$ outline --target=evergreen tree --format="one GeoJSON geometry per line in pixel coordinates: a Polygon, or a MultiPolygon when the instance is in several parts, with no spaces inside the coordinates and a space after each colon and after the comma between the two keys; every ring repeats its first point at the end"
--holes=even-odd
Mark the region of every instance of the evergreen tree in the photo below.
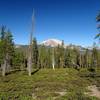
{"type": "MultiPolygon", "coordinates": [[[[52,64],[52,48],[48,48],[47,59],[48,68],[51,68],[52,64]]],[[[55,58],[55,47],[54,49],[54,56],[55,58]]],[[[55,63],[55,59],[54,58],[54,63],[55,63]]]]}
{"type": "Polygon", "coordinates": [[[92,67],[97,67],[98,61],[98,51],[95,45],[94,46],[92,52],[92,67]]]}
{"type": "Polygon", "coordinates": [[[99,68],[100,66],[100,50],[98,50],[98,59],[97,64],[99,68]]]}
{"type": "Polygon", "coordinates": [[[60,67],[64,68],[65,66],[65,50],[64,45],[64,41],[62,41],[62,45],[60,47],[60,67]]]}
{"type": "Polygon", "coordinates": [[[14,45],[12,35],[10,31],[8,30],[7,32],[6,27],[2,26],[1,28],[0,35],[0,54],[1,62],[0,60],[1,64],[2,72],[2,76],[5,76],[6,72],[10,70],[11,61],[14,53],[14,45]]]}
{"type": "Polygon", "coordinates": [[[58,45],[55,49],[55,66],[58,68],[60,68],[60,45],[58,45]]]}
{"type": "Polygon", "coordinates": [[[41,67],[40,65],[41,68],[45,68],[47,64],[46,62],[47,60],[47,51],[45,46],[43,44],[41,47],[40,45],[39,52],[39,59],[40,63],[41,67]]]}
{"type": "MultiPolygon", "coordinates": [[[[96,36],[95,38],[99,38],[100,41],[100,24],[98,24],[98,28],[97,26],[99,32],[96,36]]],[[[100,22],[100,11],[96,17],[96,21],[99,22],[100,22]]]]}
{"type": "Polygon", "coordinates": [[[84,55],[84,66],[87,67],[89,66],[89,50],[87,48],[84,55]]]}
{"type": "Polygon", "coordinates": [[[35,68],[37,68],[38,60],[38,55],[39,57],[38,51],[38,47],[36,38],[34,38],[33,41],[32,46],[33,44],[32,48],[33,46],[33,55],[32,59],[34,67],[35,68]]]}
{"type": "Polygon", "coordinates": [[[67,48],[65,54],[65,66],[67,67],[71,67],[72,65],[72,58],[71,49],[67,48]]]}
{"type": "Polygon", "coordinates": [[[25,60],[25,56],[23,52],[20,52],[17,50],[16,49],[12,60],[12,65],[14,69],[15,71],[15,69],[24,70],[26,66],[25,60]]]}

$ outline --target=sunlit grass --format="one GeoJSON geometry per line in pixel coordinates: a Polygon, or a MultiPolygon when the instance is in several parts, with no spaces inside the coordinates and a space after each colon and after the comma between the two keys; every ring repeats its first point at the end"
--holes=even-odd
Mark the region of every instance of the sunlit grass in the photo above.
{"type": "MultiPolygon", "coordinates": [[[[54,69],[56,70],[48,69],[41,69],[35,73],[30,77],[29,77],[27,72],[25,71],[20,72],[20,71],[13,73],[6,75],[8,76],[2,77],[0,75],[0,99],[3,100],[82,100],[100,100],[93,97],[89,97],[85,95],[84,94],[85,90],[86,92],[86,87],[92,84],[96,83],[96,85],[100,84],[100,78],[98,77],[93,78],[91,77],[86,77],[84,76],[90,72],[86,69],[82,69],[79,71],[76,70],[71,68],[66,68],[68,69],[54,69]],[[91,81],[92,79],[92,83],[91,81]]],[[[100,71],[98,71],[97,73],[98,75],[100,71]]]]}

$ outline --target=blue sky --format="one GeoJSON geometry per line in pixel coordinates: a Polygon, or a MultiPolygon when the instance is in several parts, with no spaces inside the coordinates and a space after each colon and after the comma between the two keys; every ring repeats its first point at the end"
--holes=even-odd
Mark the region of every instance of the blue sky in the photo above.
{"type": "Polygon", "coordinates": [[[95,34],[98,32],[96,28],[96,22],[95,18],[98,12],[99,9],[100,11],[100,0],[0,0],[0,25],[6,25],[11,31],[14,37],[14,40],[16,44],[28,44],[29,40],[29,34],[31,30],[31,23],[32,9],[34,8],[35,15],[35,19],[34,36],[37,38],[38,42],[41,42],[45,40],[50,38],[54,38],[62,40],[64,40],[66,44],[69,44],[70,43],[84,46],[88,46],[92,45],[95,40],[94,39],[95,34]]]}

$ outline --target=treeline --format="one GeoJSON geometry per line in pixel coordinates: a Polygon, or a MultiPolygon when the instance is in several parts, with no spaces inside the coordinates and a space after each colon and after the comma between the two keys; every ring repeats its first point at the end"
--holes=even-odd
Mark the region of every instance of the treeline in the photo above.
{"type": "Polygon", "coordinates": [[[80,68],[92,68],[99,67],[100,65],[100,51],[95,45],[92,50],[86,49],[82,51],[80,49],[76,48],[76,47],[72,49],[73,48],[68,47],[64,48],[64,45],[58,45],[57,47],[49,48],[50,47],[41,46],[38,48],[39,52],[39,56],[38,63],[37,63],[40,68],[52,68],[52,64],[54,61],[55,68],[77,68],[75,69],[80,68]]]}
{"type": "MultiPolygon", "coordinates": [[[[73,48],[69,46],[68,45],[65,49],[64,44],[63,42],[62,45],[58,45],[57,47],[49,47],[42,45],[37,45],[37,41],[34,37],[33,42],[33,51],[32,58],[33,68],[53,68],[53,64],[54,62],[54,67],[57,68],[77,68],[75,69],[80,68],[95,68],[100,66],[100,50],[94,43],[93,48],[89,49],[81,49],[77,47],[73,47],[73,48]]],[[[14,63],[19,67],[24,65],[25,67],[23,68],[27,67],[27,61],[28,55],[27,51],[28,47],[25,48],[21,47],[23,48],[18,48],[16,49],[16,53],[18,53],[17,58],[21,58],[16,60],[18,60],[17,62],[19,63],[14,63]],[[24,50],[21,50],[22,49],[24,50]]]]}
{"type": "MultiPolygon", "coordinates": [[[[32,64],[33,68],[52,68],[52,65],[55,68],[77,68],[75,69],[84,68],[93,68],[100,67],[100,50],[94,45],[92,50],[86,49],[85,49],[82,51],[79,49],[75,47],[72,49],[70,46],[64,47],[64,43],[62,41],[62,45],[58,45],[57,47],[47,47],[43,45],[37,45],[37,41],[36,38],[34,38],[32,44],[32,64]]],[[[29,55],[28,54],[28,47],[22,48],[21,47],[17,48],[16,47],[14,44],[13,39],[12,32],[11,34],[10,30],[7,30],[6,27],[2,26],[0,32],[0,68],[3,76],[5,76],[5,74],[12,70],[26,70],[27,68],[27,59],[29,55]]]]}

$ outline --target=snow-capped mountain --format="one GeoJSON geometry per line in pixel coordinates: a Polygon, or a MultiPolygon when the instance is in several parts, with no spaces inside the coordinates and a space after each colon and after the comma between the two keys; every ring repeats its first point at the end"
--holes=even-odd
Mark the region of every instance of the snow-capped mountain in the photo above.
{"type": "MultiPolygon", "coordinates": [[[[44,45],[48,47],[57,47],[59,44],[61,47],[62,43],[62,42],[65,42],[57,39],[48,39],[40,43],[38,43],[38,46],[44,45]]],[[[87,49],[92,50],[93,49],[92,45],[91,47],[84,47],[79,45],[71,44],[66,44],[64,43],[64,48],[68,48],[73,49],[75,48],[81,51],[85,51],[87,49]]],[[[28,45],[20,45],[16,44],[15,47],[15,48],[19,48],[26,49],[28,48],[28,45]]],[[[98,49],[100,49],[99,47],[98,49]]]]}
{"type": "Polygon", "coordinates": [[[47,46],[49,46],[54,47],[62,44],[62,41],[57,39],[50,39],[46,40],[39,44],[41,44],[47,46]]]}

